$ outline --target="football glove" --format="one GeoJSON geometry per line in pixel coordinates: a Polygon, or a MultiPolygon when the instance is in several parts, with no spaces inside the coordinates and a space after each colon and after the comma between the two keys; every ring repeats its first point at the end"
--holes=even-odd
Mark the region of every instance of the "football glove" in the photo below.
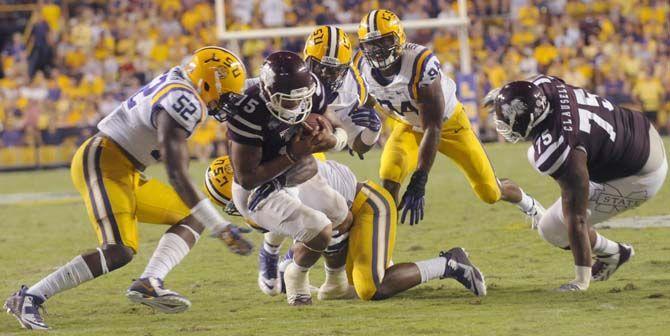
{"type": "Polygon", "coordinates": [[[404,224],[408,211],[410,214],[410,219],[409,224],[412,225],[418,224],[423,218],[424,213],[425,195],[425,186],[427,182],[427,177],[428,175],[425,171],[417,170],[413,174],[405,192],[399,205],[399,209],[402,209],[401,223],[404,224]]]}
{"type": "Polygon", "coordinates": [[[348,115],[351,119],[354,124],[358,126],[367,128],[374,132],[378,132],[381,128],[381,121],[375,110],[371,108],[364,107],[360,107],[357,109],[352,109],[348,115]]]}
{"type": "Polygon", "coordinates": [[[241,255],[245,256],[251,254],[253,247],[250,241],[243,237],[243,233],[238,226],[233,224],[229,224],[219,231],[212,232],[212,236],[216,238],[221,239],[228,247],[232,252],[241,255]]]}
{"type": "Polygon", "coordinates": [[[249,211],[255,211],[259,204],[274,192],[284,187],[286,181],[284,176],[280,176],[269,181],[254,190],[250,197],[250,201],[248,207],[249,211]]]}
{"type": "Polygon", "coordinates": [[[355,157],[357,155],[360,160],[364,160],[364,155],[357,152],[355,152],[352,148],[348,147],[347,147],[349,155],[352,155],[350,156],[355,157]]]}

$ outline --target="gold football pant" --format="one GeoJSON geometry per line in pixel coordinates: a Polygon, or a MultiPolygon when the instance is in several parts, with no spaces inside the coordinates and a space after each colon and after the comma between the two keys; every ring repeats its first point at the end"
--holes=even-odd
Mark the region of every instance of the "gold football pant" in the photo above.
{"type": "MultiPolygon", "coordinates": [[[[459,103],[453,116],[443,124],[438,151],[449,157],[460,169],[466,177],[476,195],[483,201],[487,203],[495,203],[501,198],[501,191],[492,166],[478,138],[472,129],[470,123],[463,106],[459,103]]],[[[414,131],[411,126],[394,120],[394,127],[384,147],[381,158],[380,174],[381,180],[389,180],[401,184],[408,175],[416,169],[418,162],[418,149],[424,133],[414,131]]]]}
{"type": "Polygon", "coordinates": [[[83,198],[88,215],[100,244],[120,244],[130,247],[134,252],[138,252],[138,241],[137,222],[171,225],[177,224],[190,214],[190,210],[171,187],[154,179],[144,179],[124,153],[113,141],[101,136],[95,136],[84,142],[76,152],[71,165],[71,176],[75,186],[83,198]]]}
{"type": "Polygon", "coordinates": [[[392,197],[384,188],[368,180],[362,187],[356,196],[352,208],[354,221],[349,234],[349,241],[346,265],[347,274],[350,284],[353,285],[359,297],[363,300],[372,300],[385,275],[385,271],[390,265],[396,237],[397,213],[396,206],[392,197]]]}

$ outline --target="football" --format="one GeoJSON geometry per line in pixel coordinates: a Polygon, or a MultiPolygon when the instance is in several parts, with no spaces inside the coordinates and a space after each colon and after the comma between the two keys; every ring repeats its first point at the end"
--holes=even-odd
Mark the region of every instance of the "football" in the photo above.
{"type": "Polygon", "coordinates": [[[310,114],[302,124],[306,131],[311,134],[311,133],[320,132],[326,128],[329,132],[333,132],[333,127],[330,121],[325,117],[321,115],[317,114],[310,114]]]}

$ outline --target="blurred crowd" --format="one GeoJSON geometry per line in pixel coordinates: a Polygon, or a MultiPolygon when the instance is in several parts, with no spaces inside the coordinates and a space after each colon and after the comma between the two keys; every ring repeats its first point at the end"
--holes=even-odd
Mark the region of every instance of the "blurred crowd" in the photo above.
{"type": "MultiPolygon", "coordinates": [[[[67,129],[87,129],[82,139],[100,119],[114,110],[123,99],[132,94],[155,75],[185,60],[190,52],[204,45],[217,43],[213,1],[177,0],[120,0],[90,1],[8,1],[34,5],[23,28],[5,39],[1,46],[0,97],[0,148],[55,141],[48,134],[57,139],[68,137],[67,129]]],[[[560,76],[570,83],[587,88],[615,102],[645,112],[663,131],[667,132],[670,95],[670,2],[661,0],[468,0],[470,43],[479,96],[508,81],[543,73],[560,76]]],[[[274,27],[348,23],[356,23],[372,8],[388,8],[405,20],[454,17],[458,14],[457,0],[374,1],[347,0],[225,0],[226,30],[244,30],[274,27]]],[[[459,45],[455,29],[428,29],[408,31],[408,40],[431,47],[442,62],[445,72],[455,78],[459,69],[459,45]]],[[[263,58],[273,51],[285,49],[301,52],[305,38],[258,38],[229,45],[242,56],[251,75],[256,74],[263,58]]],[[[211,154],[210,144],[221,139],[216,124],[210,123],[194,136],[194,149],[203,159],[211,154]]],[[[481,115],[482,136],[494,138],[487,115],[481,115]]],[[[73,145],[82,140],[71,135],[73,145]]]]}

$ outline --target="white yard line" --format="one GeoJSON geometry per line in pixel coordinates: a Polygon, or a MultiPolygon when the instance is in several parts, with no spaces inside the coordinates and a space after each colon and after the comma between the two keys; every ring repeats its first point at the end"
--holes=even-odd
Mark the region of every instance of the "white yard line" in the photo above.
{"type": "Polygon", "coordinates": [[[70,203],[81,202],[81,198],[78,193],[66,192],[45,192],[41,193],[24,193],[0,194],[0,206],[15,205],[30,205],[51,204],[70,203]]]}
{"type": "Polygon", "coordinates": [[[670,227],[670,215],[663,216],[656,216],[634,217],[617,218],[601,223],[595,225],[595,227],[600,229],[617,228],[636,228],[634,229],[647,228],[670,227]]]}

